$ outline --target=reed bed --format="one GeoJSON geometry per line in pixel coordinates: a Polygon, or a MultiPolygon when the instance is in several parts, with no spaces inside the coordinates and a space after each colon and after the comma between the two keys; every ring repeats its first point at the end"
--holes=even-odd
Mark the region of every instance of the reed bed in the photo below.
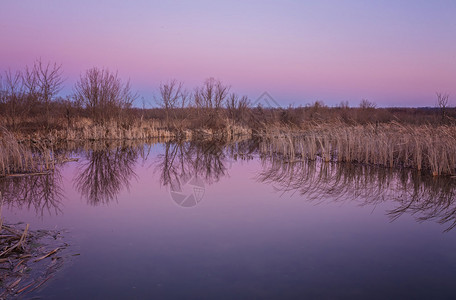
{"type": "Polygon", "coordinates": [[[310,125],[304,130],[294,130],[290,128],[275,128],[267,130],[260,144],[260,152],[269,155],[279,155],[289,162],[302,159],[315,160],[319,159],[326,162],[352,162],[380,166],[390,168],[408,168],[430,172],[433,176],[444,175],[456,175],[456,126],[404,125],[394,122],[385,124],[374,124],[350,126],[342,123],[334,123],[321,125],[317,124],[310,125]]]}
{"type": "Polygon", "coordinates": [[[25,144],[19,143],[15,136],[4,128],[0,127],[0,177],[2,177],[14,174],[35,173],[42,173],[55,168],[55,160],[52,148],[48,147],[45,142],[39,141],[27,146],[25,144]]]}

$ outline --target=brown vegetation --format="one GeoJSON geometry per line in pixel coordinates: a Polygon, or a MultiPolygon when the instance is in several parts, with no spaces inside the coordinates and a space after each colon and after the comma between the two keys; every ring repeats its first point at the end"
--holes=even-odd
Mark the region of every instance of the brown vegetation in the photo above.
{"type": "Polygon", "coordinates": [[[32,146],[28,147],[18,142],[15,136],[0,126],[0,177],[10,174],[25,173],[29,173],[33,172],[38,173],[42,173],[54,168],[55,159],[54,160],[52,151],[42,142],[37,142],[32,146]]]}
{"type": "Polygon", "coordinates": [[[343,162],[354,162],[391,168],[396,167],[428,171],[435,175],[456,175],[456,127],[445,125],[436,126],[424,125],[419,126],[413,125],[404,125],[394,122],[384,124],[348,125],[338,122],[330,123],[309,125],[304,131],[291,129],[285,130],[281,128],[269,129],[265,132],[263,141],[261,145],[261,154],[280,155],[285,159],[291,161],[302,159],[343,162]]]}
{"type": "Polygon", "coordinates": [[[68,246],[61,241],[60,233],[56,231],[44,231],[46,230],[30,231],[28,223],[23,230],[19,225],[10,225],[0,224],[0,267],[2,271],[0,274],[0,299],[5,299],[21,297],[37,289],[50,279],[63,264],[62,258],[55,255],[60,252],[68,246]],[[53,247],[52,250],[48,247],[53,247]]]}

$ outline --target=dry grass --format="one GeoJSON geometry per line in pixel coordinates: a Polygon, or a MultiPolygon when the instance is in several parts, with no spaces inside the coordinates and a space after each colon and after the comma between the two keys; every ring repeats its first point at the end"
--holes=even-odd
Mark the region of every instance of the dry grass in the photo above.
{"type": "Polygon", "coordinates": [[[320,159],[327,162],[331,161],[340,162],[353,162],[381,166],[391,168],[409,168],[428,171],[435,176],[440,175],[454,175],[456,171],[456,126],[405,125],[392,122],[387,124],[375,125],[371,124],[350,126],[343,123],[319,124],[309,125],[305,130],[293,130],[289,128],[274,128],[267,131],[260,146],[260,151],[265,154],[280,155],[287,160],[306,159],[313,160],[320,159]]]}
{"type": "Polygon", "coordinates": [[[33,146],[28,147],[23,144],[19,143],[15,136],[4,128],[0,127],[0,177],[20,173],[37,173],[46,171],[54,168],[55,161],[53,157],[53,151],[42,142],[37,142],[33,144],[33,146]]]}
{"type": "Polygon", "coordinates": [[[127,126],[123,126],[116,121],[112,121],[103,125],[97,124],[91,121],[90,119],[83,118],[77,121],[74,127],[61,130],[53,130],[50,135],[54,139],[57,141],[65,140],[66,141],[97,140],[129,140],[142,139],[175,137],[174,133],[160,126],[159,122],[151,120],[146,122],[139,120],[127,126]]]}
{"type": "Polygon", "coordinates": [[[48,132],[38,129],[29,132],[21,131],[14,132],[14,136],[20,141],[48,141],[54,144],[64,141],[91,141],[114,140],[147,140],[159,138],[164,139],[186,140],[212,137],[219,139],[221,138],[229,140],[239,136],[252,136],[252,130],[227,119],[223,122],[227,125],[218,129],[202,128],[192,128],[185,120],[173,123],[171,127],[166,126],[162,121],[154,119],[145,120],[141,118],[136,119],[127,124],[112,120],[102,125],[94,122],[88,118],[81,117],[74,119],[70,126],[56,126],[48,132]]]}

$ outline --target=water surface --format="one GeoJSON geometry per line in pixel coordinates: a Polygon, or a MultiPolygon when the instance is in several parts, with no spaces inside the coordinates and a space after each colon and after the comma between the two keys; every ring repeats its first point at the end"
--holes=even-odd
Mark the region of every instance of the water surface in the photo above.
{"type": "Polygon", "coordinates": [[[456,180],[449,178],[433,178],[411,172],[400,172],[363,166],[298,161],[292,163],[258,153],[258,144],[252,140],[227,145],[216,143],[167,143],[144,145],[100,144],[77,148],[69,154],[80,159],[61,166],[52,175],[1,181],[1,187],[5,205],[3,213],[8,222],[24,221],[36,229],[64,229],[70,252],[81,255],[69,257],[58,274],[39,289],[25,297],[39,296],[48,299],[285,299],[319,299],[452,298],[456,290],[456,230],[452,230],[454,223],[456,180]]]}

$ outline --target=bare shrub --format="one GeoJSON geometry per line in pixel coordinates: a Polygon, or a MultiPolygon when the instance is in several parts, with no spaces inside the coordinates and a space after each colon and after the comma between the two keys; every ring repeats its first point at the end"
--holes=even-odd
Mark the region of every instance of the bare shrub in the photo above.
{"type": "Polygon", "coordinates": [[[362,99],[359,106],[362,109],[374,109],[376,108],[376,104],[375,103],[370,101],[367,99],[362,99]]]}

